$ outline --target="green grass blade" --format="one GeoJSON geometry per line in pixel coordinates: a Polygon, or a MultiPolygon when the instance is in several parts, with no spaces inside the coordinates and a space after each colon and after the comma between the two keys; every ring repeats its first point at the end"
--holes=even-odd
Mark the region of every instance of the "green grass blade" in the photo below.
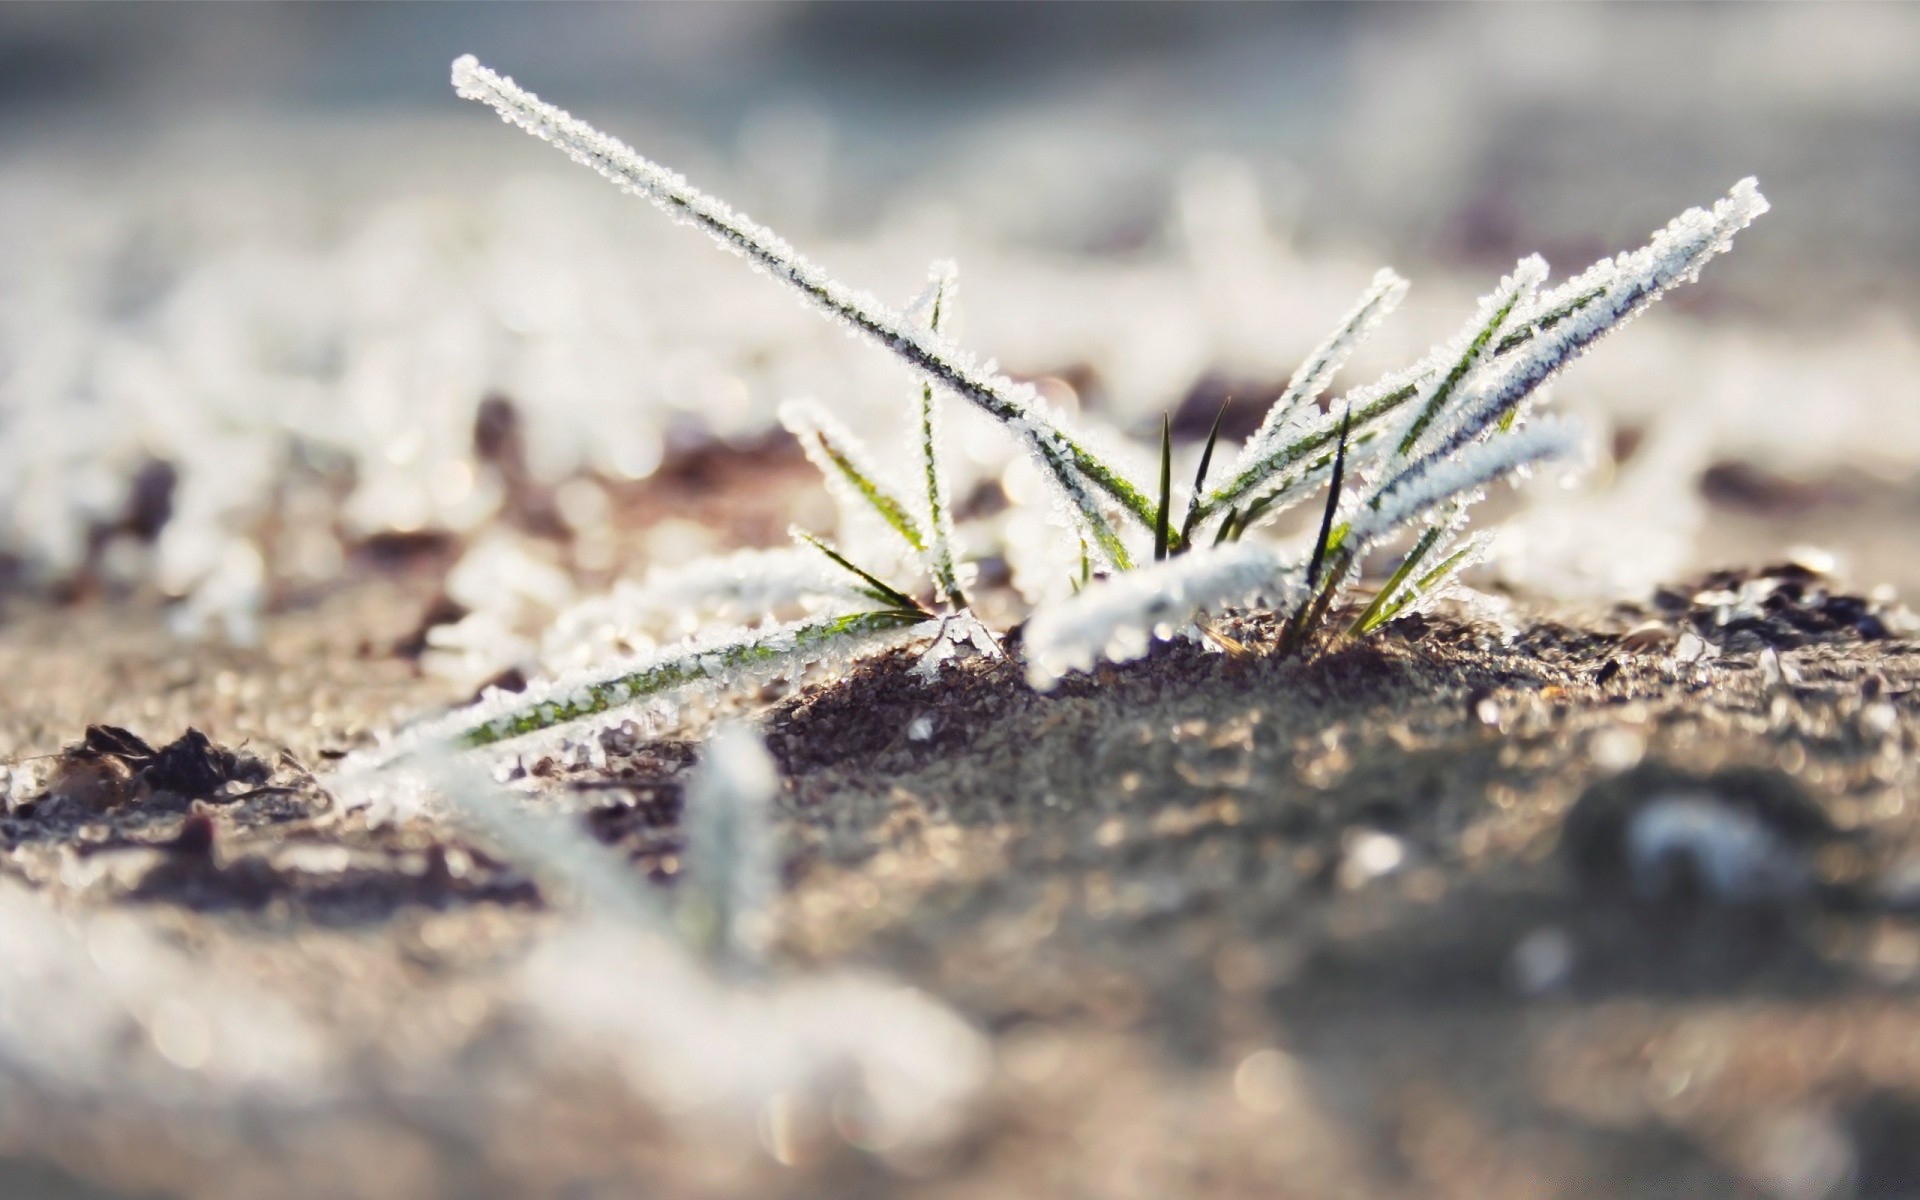
{"type": "MultiPolygon", "coordinates": [[[[1200,505],[1199,521],[1232,506],[1238,506],[1295,467],[1305,464],[1311,469],[1330,461],[1333,448],[1340,436],[1338,425],[1327,422],[1289,442],[1272,448],[1208,495],[1200,505]]],[[[1372,399],[1352,410],[1352,438],[1357,443],[1377,435],[1379,426],[1390,416],[1417,396],[1421,380],[1414,380],[1372,399]]],[[[1251,518],[1243,515],[1243,526],[1251,518]]]]}
{"type": "MultiPolygon", "coordinates": [[[[1302,478],[1329,462],[1332,445],[1339,438],[1338,430],[1329,422],[1283,445],[1272,447],[1200,500],[1191,516],[1196,524],[1230,507],[1246,505],[1248,499],[1267,491],[1267,495],[1241,516],[1243,529],[1293,485],[1291,479],[1274,488],[1273,483],[1304,463],[1308,467],[1295,478],[1302,478]]],[[[1419,395],[1423,385],[1432,377],[1429,372],[1358,404],[1352,411],[1356,445],[1376,435],[1379,426],[1419,395]]],[[[1503,336],[1493,349],[1496,355],[1520,347],[1536,335],[1583,308],[1604,293],[1600,288],[1576,296],[1503,336]]]]}
{"type": "Polygon", "coordinates": [[[1605,294],[1605,287],[1586,291],[1529,320],[1526,325],[1505,335],[1495,347],[1495,354],[1502,354],[1522,346],[1538,333],[1548,330],[1605,294]]]}
{"type": "Polygon", "coordinates": [[[1197,467],[1188,507],[1179,535],[1179,543],[1183,548],[1189,545],[1193,530],[1201,513],[1201,499],[1224,418],[1232,400],[1230,396],[1225,398],[1213,421],[1197,467]]]}
{"type": "Polygon", "coordinates": [[[1056,436],[1065,454],[1066,461],[1079,476],[1119,504],[1121,509],[1149,529],[1154,522],[1154,508],[1143,492],[1130,481],[1117,469],[1108,464],[1061,432],[1055,430],[1056,436]]]}
{"type": "Polygon", "coordinates": [[[1537,257],[1523,260],[1513,275],[1502,283],[1502,288],[1510,289],[1504,299],[1500,299],[1498,290],[1482,304],[1494,305],[1481,326],[1467,342],[1462,352],[1443,376],[1436,381],[1424,404],[1410,423],[1394,453],[1404,457],[1445,407],[1459,386],[1481,361],[1490,346],[1503,330],[1517,307],[1529,302],[1547,267],[1537,257]]]}
{"type": "Polygon", "coordinates": [[[1446,524],[1430,527],[1410,550],[1394,573],[1352,625],[1348,632],[1357,636],[1371,631],[1391,618],[1387,611],[1409,577],[1434,550],[1444,536],[1446,524]]]}
{"type": "Polygon", "coordinates": [[[907,506],[881,482],[860,442],[824,409],[810,402],[790,402],[782,406],[779,416],[783,424],[799,441],[806,454],[827,479],[843,505],[863,505],[871,509],[916,552],[926,552],[926,538],[907,506]]]}
{"type": "Polygon", "coordinates": [[[1307,586],[1310,591],[1317,586],[1333,533],[1335,519],[1343,490],[1346,458],[1351,412],[1343,412],[1340,440],[1336,451],[1326,505],[1307,575],[1307,586]]]}
{"type": "Polygon", "coordinates": [[[796,527],[789,530],[791,536],[817,549],[831,561],[859,579],[863,583],[862,591],[873,598],[896,609],[920,612],[922,616],[929,616],[916,601],[852,562],[825,541],[796,527]]]}
{"type": "Polygon", "coordinates": [[[1462,569],[1477,547],[1467,546],[1456,551],[1399,595],[1396,600],[1378,613],[1373,620],[1357,631],[1362,634],[1368,633],[1391,621],[1411,604],[1419,600],[1437,586],[1448,581],[1462,569]]]}
{"type": "Polygon", "coordinates": [[[1165,561],[1169,548],[1171,497],[1171,466],[1172,458],[1170,417],[1163,414],[1159,480],[1159,497],[1153,526],[1154,532],[1153,561],[1165,561]]]}
{"type": "Polygon", "coordinates": [[[1336,534],[1335,519],[1344,487],[1345,466],[1350,420],[1350,412],[1343,414],[1340,440],[1336,449],[1326,505],[1307,575],[1308,598],[1297,612],[1285,640],[1287,647],[1302,647],[1331,604],[1334,592],[1351,564],[1351,554],[1340,549],[1346,530],[1342,525],[1336,534]],[[1322,571],[1330,553],[1337,556],[1338,569],[1327,571],[1323,580],[1322,571]]]}

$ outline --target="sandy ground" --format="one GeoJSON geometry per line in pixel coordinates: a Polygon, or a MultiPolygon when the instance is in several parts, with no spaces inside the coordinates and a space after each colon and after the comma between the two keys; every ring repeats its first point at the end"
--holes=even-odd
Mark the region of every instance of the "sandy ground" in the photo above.
{"type": "MultiPolygon", "coordinates": [[[[0,1191],[9,1196],[1240,1195],[1360,1196],[1905,1195],[1920,1185],[1920,1014],[1911,989],[1920,968],[1920,827],[1912,810],[1920,720],[1920,650],[1897,607],[1796,567],[1682,581],[1635,607],[1575,614],[1520,606],[1516,633],[1443,614],[1305,659],[1280,655],[1269,618],[1230,624],[1244,654],[1175,646],[1038,697],[1010,665],[974,660],[929,687],[897,656],[778,700],[769,723],[786,856],[775,959],[782,969],[877,967],[941,999],[991,1039],[992,1074],[952,1137],[910,1153],[875,1151],[831,1111],[777,1112],[754,1135],[662,1122],[603,1064],[550,1057],[515,1013],[503,981],[555,914],[538,886],[486,848],[422,819],[378,828],[338,812],[309,775],[388,720],[462,699],[406,654],[447,561],[432,547],[364,559],[341,585],[286,601],[258,650],[181,642],[139,600],[11,601],[0,643],[0,741],[16,773],[0,880],[80,922],[123,911],[207,972],[257,985],[307,1020],[350,1079],[328,1102],[291,1109],[157,1099],[138,1087],[80,1094],[17,1061],[0,1068],[0,1191]],[[46,759],[95,723],[125,727],[159,748],[193,725],[243,758],[171,760],[172,776],[100,733],[91,753],[46,759]],[[1647,857],[1645,811],[1665,803],[1685,827],[1647,857]]],[[[672,887],[689,744],[669,738],[631,746],[597,769],[533,763],[542,794],[588,807],[585,823],[663,888],[672,887]]]]}

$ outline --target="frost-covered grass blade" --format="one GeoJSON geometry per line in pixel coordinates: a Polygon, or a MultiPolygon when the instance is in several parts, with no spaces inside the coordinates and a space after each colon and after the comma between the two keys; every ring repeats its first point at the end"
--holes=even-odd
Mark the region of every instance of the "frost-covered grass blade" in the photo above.
{"type": "Polygon", "coordinates": [[[844,509],[869,508],[916,552],[926,552],[929,542],[904,502],[881,479],[881,474],[857,438],[819,405],[804,401],[790,401],[782,405],[779,414],[782,424],[796,437],[808,457],[820,471],[844,509]]]}
{"type": "Polygon", "coordinates": [[[931,330],[923,329],[870,294],[838,283],[777,235],[621,143],[491,71],[468,54],[453,63],[452,80],[458,95],[489,104],[504,120],[549,143],[626,191],[651,201],[672,216],[697,227],[774,278],[790,286],[827,315],[893,353],[913,368],[999,420],[1030,452],[1066,500],[1092,544],[1119,570],[1131,566],[1130,555],[1102,509],[1103,494],[1144,527],[1151,527],[1154,513],[1149,499],[1119,471],[1076,442],[1034,389],[987,368],[931,330]]]}
{"type": "Polygon", "coordinates": [[[440,733],[459,747],[485,747],[699,686],[717,690],[738,686],[746,679],[759,680],[793,674],[818,661],[923,622],[926,615],[916,610],[887,609],[830,616],[722,637],[699,639],[604,670],[568,673],[550,683],[533,685],[524,695],[498,694],[413,735],[408,741],[432,743],[440,733]]]}
{"type": "MultiPolygon", "coordinates": [[[[962,609],[967,604],[958,580],[954,529],[939,452],[940,396],[930,380],[922,383],[920,401],[920,459],[925,488],[928,524],[928,555],[937,586],[951,605],[962,609]]],[[[936,263],[931,272],[931,291],[927,328],[938,336],[954,306],[958,271],[951,262],[936,263]]]]}
{"type": "MultiPolygon", "coordinates": [[[[1306,564],[1273,564],[1273,570],[1298,579],[1304,602],[1289,624],[1285,644],[1302,647],[1320,627],[1370,552],[1405,533],[1415,540],[1392,575],[1347,630],[1360,636],[1436,597],[1485,552],[1484,534],[1447,553],[1468,509],[1491,485],[1576,451],[1579,432],[1562,421],[1525,422],[1539,389],[1608,332],[1630,319],[1671,287],[1692,277],[1768,206],[1751,179],[1739,183],[1710,211],[1689,209],[1639,250],[1604,261],[1544,294],[1545,263],[1528,257],[1485,298],[1460,332],[1409,368],[1350,392],[1338,415],[1316,413],[1310,404],[1354,342],[1397,300],[1402,284],[1385,272],[1327,343],[1309,357],[1237,459],[1229,478],[1205,492],[1207,453],[1180,533],[1189,558],[1204,560],[1231,553],[1249,528],[1328,484],[1318,536],[1306,564]],[[1190,550],[1194,532],[1215,521],[1211,548],[1190,550]]],[[[1030,623],[1029,642],[1070,668],[1088,657],[1137,657],[1148,633],[1165,634],[1161,612],[1184,611],[1215,575],[1203,561],[1170,575],[1159,566],[1093,587],[1030,623]],[[1156,578],[1168,589],[1158,597],[1143,590],[1156,578]]],[[[1057,663],[1037,670],[1036,679],[1055,678],[1057,663]]],[[[1219,565],[1245,569],[1248,560],[1229,558],[1219,565]]]]}

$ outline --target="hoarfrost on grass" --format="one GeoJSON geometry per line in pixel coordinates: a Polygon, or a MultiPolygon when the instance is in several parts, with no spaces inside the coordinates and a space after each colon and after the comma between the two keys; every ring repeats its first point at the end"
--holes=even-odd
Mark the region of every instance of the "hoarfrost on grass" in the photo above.
{"type": "Polygon", "coordinates": [[[1049,689],[1069,672],[1089,669],[1101,660],[1124,662],[1144,656],[1156,638],[1165,640],[1185,631],[1204,610],[1259,601],[1283,608],[1297,602],[1305,592],[1299,580],[1287,577],[1297,567],[1271,548],[1257,543],[1239,543],[1144,566],[1091,586],[1073,597],[1039,609],[1030,621],[1023,642],[1030,680],[1036,688],[1049,689]]]}
{"type": "Polygon", "coordinates": [[[1130,556],[1106,516],[1101,492],[1141,519],[1148,512],[1143,495],[1127,481],[1103,469],[1071,439],[1042,397],[1029,385],[1014,382],[866,293],[840,284],[771,232],[621,143],[482,66],[470,54],[455,61],[452,74],[455,90],[463,97],[489,104],[504,120],[549,143],[625,190],[647,199],[677,219],[694,225],[774,278],[790,285],[827,315],[872,340],[1002,422],[1039,461],[1088,538],[1115,567],[1130,565],[1130,556]]]}

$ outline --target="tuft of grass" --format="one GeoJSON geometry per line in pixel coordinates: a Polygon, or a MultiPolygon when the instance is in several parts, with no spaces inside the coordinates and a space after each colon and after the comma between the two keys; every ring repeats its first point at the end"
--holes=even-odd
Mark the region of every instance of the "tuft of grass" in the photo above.
{"type": "MultiPolygon", "coordinates": [[[[1601,262],[1556,288],[1544,290],[1546,263],[1528,257],[1487,296],[1458,334],[1409,367],[1324,404],[1321,398],[1355,349],[1398,306],[1409,285],[1391,270],[1381,270],[1329,336],[1308,355],[1221,480],[1208,486],[1225,406],[1208,436],[1183,517],[1173,523],[1171,423],[1163,418],[1157,487],[1148,493],[1068,426],[1033,389],[987,367],[944,337],[954,273],[939,265],[914,317],[833,279],[773,233],[617,141],[464,56],[452,69],[456,90],[754,263],[831,318],[898,357],[921,376],[917,454],[922,496],[911,506],[849,432],[818,406],[788,405],[782,414],[848,511],[871,511],[921,559],[935,594],[968,620],[940,464],[939,398],[954,394],[986,414],[1030,453],[1075,523],[1080,552],[1073,597],[1032,615],[1026,642],[1030,676],[1043,685],[1096,659],[1126,657],[1158,636],[1204,636],[1206,610],[1253,597],[1296,604],[1287,644],[1310,645],[1376,548],[1406,537],[1413,548],[1345,631],[1359,637],[1434,597],[1484,552],[1485,538],[1451,548],[1469,508],[1489,487],[1575,450],[1579,432],[1563,422],[1527,420],[1539,390],[1602,337],[1698,271],[1768,206],[1752,180],[1741,181],[1714,209],[1684,212],[1640,250],[1601,262]],[[1244,540],[1264,522],[1326,489],[1318,537],[1305,564],[1244,540]]],[[[563,702],[546,699],[482,726],[487,740],[542,728],[692,679],[724,684],[731,663],[773,654],[772,643],[754,631],[732,631],[709,649],[598,681],[563,702]]],[[[905,587],[879,578],[818,537],[796,532],[881,609],[831,615],[784,629],[779,644],[803,659],[852,652],[868,638],[925,625],[938,615],[905,587]]]]}

